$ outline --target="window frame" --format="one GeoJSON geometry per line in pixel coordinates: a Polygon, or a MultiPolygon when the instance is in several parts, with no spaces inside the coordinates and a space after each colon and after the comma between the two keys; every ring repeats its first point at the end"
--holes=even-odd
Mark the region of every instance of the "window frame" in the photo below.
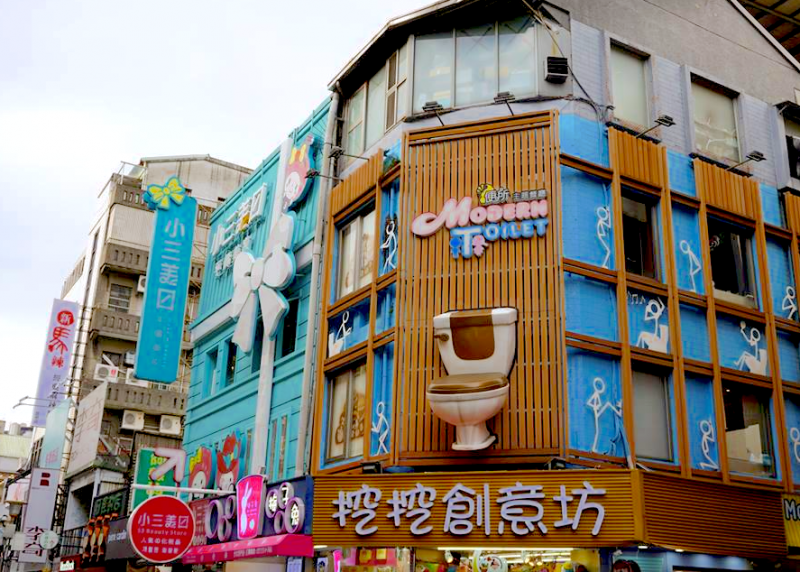
{"type": "Polygon", "coordinates": [[[328,465],[360,457],[364,459],[368,438],[368,418],[367,414],[370,410],[369,406],[369,379],[367,363],[366,359],[359,359],[349,363],[343,368],[325,374],[327,401],[326,413],[328,424],[324,445],[325,449],[324,464],[328,465]],[[351,450],[351,440],[350,436],[352,429],[353,394],[355,386],[355,373],[360,367],[364,367],[365,391],[364,431],[362,449],[361,454],[354,454],[351,450]],[[334,400],[333,399],[335,382],[343,375],[347,375],[347,394],[344,411],[346,421],[342,455],[331,456],[330,452],[333,437],[337,427],[333,415],[334,400]]]}
{"type": "MultiPolygon", "coordinates": [[[[345,152],[349,154],[358,156],[364,151],[366,139],[366,125],[368,80],[356,89],[348,99],[345,110],[345,121],[343,137],[344,141],[345,152]],[[363,105],[361,115],[359,121],[354,126],[350,122],[350,110],[354,99],[363,89],[363,105]],[[349,148],[349,141],[351,132],[360,125],[362,132],[361,145],[361,149],[353,149],[349,148]]],[[[352,157],[345,157],[347,165],[356,159],[352,157]]]]}
{"type": "Polygon", "coordinates": [[[662,255],[660,213],[660,199],[649,194],[643,193],[623,185],[621,192],[621,205],[627,200],[636,202],[645,206],[649,217],[648,226],[652,254],[653,276],[648,276],[644,271],[644,260],[641,261],[643,269],[642,273],[633,272],[627,268],[628,258],[625,249],[625,221],[626,217],[623,206],[621,214],[622,223],[623,253],[623,262],[625,273],[661,282],[664,280],[664,271],[662,261],[662,255]]]}
{"type": "Polygon", "coordinates": [[[607,63],[607,75],[609,83],[608,94],[610,101],[615,107],[612,111],[613,122],[637,130],[651,127],[654,119],[654,105],[652,101],[654,90],[653,83],[652,56],[648,53],[612,37],[608,40],[607,63]],[[614,96],[613,65],[612,53],[615,49],[625,52],[642,61],[643,72],[645,113],[647,124],[641,125],[631,120],[620,117],[616,114],[616,102],[614,96]]]}
{"type": "Polygon", "coordinates": [[[219,374],[219,348],[216,346],[205,352],[204,369],[205,373],[202,394],[204,398],[210,397],[216,393],[219,374]]]}
{"type": "MultiPolygon", "coordinates": [[[[367,286],[358,284],[361,268],[361,263],[364,245],[360,239],[363,234],[363,220],[372,213],[374,217],[373,226],[378,216],[375,202],[370,201],[351,215],[335,224],[336,233],[335,248],[336,262],[333,301],[337,302],[367,286]],[[345,229],[350,227],[358,222],[356,231],[357,235],[354,258],[355,263],[353,288],[346,293],[342,293],[343,262],[342,249],[342,234],[345,229]]],[[[370,282],[374,282],[375,276],[375,247],[377,240],[376,228],[373,228],[372,254],[373,268],[370,282]]]]}
{"type": "Polygon", "coordinates": [[[688,129],[690,137],[691,147],[694,153],[709,158],[718,163],[733,165],[742,160],[742,138],[741,103],[740,92],[727,87],[716,81],[690,70],[688,76],[687,92],[689,113],[688,129]],[[698,148],[695,120],[695,112],[696,104],[693,89],[694,84],[716,92],[730,99],[732,104],[737,145],[737,159],[732,159],[702,150],[698,148]]]}
{"type": "Polygon", "coordinates": [[[384,129],[384,134],[388,132],[409,115],[408,96],[411,83],[411,67],[413,57],[411,47],[413,43],[413,37],[392,53],[386,62],[386,87],[384,97],[384,108],[385,112],[384,129]],[[399,98],[400,88],[404,83],[407,88],[406,94],[405,111],[401,117],[397,112],[399,98]],[[389,85],[389,79],[390,61],[393,56],[397,58],[395,82],[390,89],[389,85]],[[400,78],[400,53],[406,48],[406,68],[405,77],[400,78]],[[389,97],[394,93],[394,106],[393,121],[389,124],[389,97]]]}
{"type": "Polygon", "coordinates": [[[289,308],[282,318],[281,328],[276,340],[276,360],[282,359],[286,357],[290,356],[298,351],[297,340],[300,299],[300,295],[286,299],[289,306],[289,308]],[[287,329],[288,319],[292,312],[293,305],[296,310],[294,324],[291,337],[293,349],[288,352],[284,352],[284,345],[287,339],[287,329]]]}
{"type": "Polygon", "coordinates": [[[225,353],[223,387],[227,388],[235,384],[236,378],[236,367],[238,359],[238,346],[230,338],[225,341],[225,353]]]}
{"type": "MultiPolygon", "coordinates": [[[[648,375],[658,378],[661,382],[664,400],[663,401],[667,431],[666,440],[669,458],[661,458],[642,455],[637,444],[635,453],[637,460],[656,463],[672,464],[676,462],[675,432],[674,423],[675,415],[672,409],[672,403],[671,372],[661,368],[655,367],[639,362],[633,362],[631,370],[631,386],[633,394],[634,443],[639,443],[639,431],[636,421],[636,385],[637,373],[648,375]]],[[[648,429],[652,428],[651,424],[648,429]]]]}
{"type": "Polygon", "coordinates": [[[715,298],[726,302],[751,308],[758,309],[759,305],[759,288],[753,249],[755,237],[755,231],[751,227],[739,225],[724,218],[708,214],[706,220],[708,229],[709,249],[709,265],[711,272],[713,294],[715,298]],[[742,250],[744,254],[745,277],[749,287],[752,291],[752,298],[744,295],[719,289],[714,280],[714,259],[711,255],[710,241],[712,237],[711,225],[713,221],[735,231],[741,229],[746,232],[738,232],[744,243],[742,250]]]}
{"type": "MultiPolygon", "coordinates": [[[[776,436],[773,430],[774,419],[771,404],[773,397],[772,390],[755,384],[738,381],[734,381],[723,379],[722,398],[722,409],[724,424],[723,428],[726,446],[726,457],[729,473],[735,476],[765,479],[776,479],[778,474],[778,453],[776,449],[776,436]],[[739,397],[737,404],[743,409],[741,395],[745,394],[757,397],[761,416],[760,422],[763,422],[763,428],[760,432],[762,451],[762,463],[765,453],[769,458],[771,465],[771,472],[767,473],[747,472],[731,469],[731,449],[728,445],[729,420],[727,398],[734,386],[739,397]]],[[[735,431],[746,431],[748,426],[735,431]]],[[[748,461],[752,466],[757,464],[748,461]]],[[[736,461],[743,461],[740,459],[732,459],[736,461]]],[[[766,467],[761,463],[762,468],[766,467]]]]}
{"type": "Polygon", "coordinates": [[[111,282],[109,286],[107,306],[109,310],[118,313],[130,313],[130,308],[133,295],[133,287],[122,284],[111,282]],[[120,288],[127,289],[128,293],[128,296],[126,300],[127,304],[124,309],[120,305],[112,304],[112,300],[123,300],[124,298],[114,295],[114,288],[120,288]]]}

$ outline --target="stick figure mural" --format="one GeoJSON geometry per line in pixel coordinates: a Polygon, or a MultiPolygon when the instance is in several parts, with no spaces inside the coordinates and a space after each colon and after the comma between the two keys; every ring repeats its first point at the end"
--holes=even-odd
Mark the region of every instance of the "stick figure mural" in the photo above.
{"type": "Polygon", "coordinates": [[[371,426],[371,432],[378,435],[378,454],[390,453],[386,442],[388,438],[390,426],[389,422],[385,415],[385,401],[379,401],[376,406],[375,413],[377,417],[377,422],[371,426]]]}
{"type": "Polygon", "coordinates": [[[698,257],[692,250],[689,242],[685,240],[681,240],[679,246],[682,253],[687,257],[689,265],[689,276],[691,283],[691,292],[697,292],[697,288],[695,279],[695,275],[699,274],[702,268],[698,257]]]}
{"type": "MultiPolygon", "coordinates": [[[[598,443],[601,431],[600,426],[601,418],[607,410],[611,410],[613,414],[621,420],[622,418],[622,405],[621,400],[615,405],[609,401],[603,401],[603,397],[606,389],[605,381],[599,377],[593,379],[593,385],[594,391],[585,404],[592,410],[594,417],[594,426],[595,432],[591,452],[598,453],[598,443]]],[[[615,434],[612,439],[611,448],[612,452],[616,450],[616,442],[621,433],[620,428],[615,419],[615,434]]]]}
{"type": "Polygon", "coordinates": [[[796,427],[791,427],[789,431],[789,435],[790,441],[792,445],[792,451],[794,458],[797,463],[800,463],[800,430],[796,427]]]}
{"type": "Polygon", "coordinates": [[[752,353],[745,349],[735,363],[735,364],[741,371],[746,365],[748,372],[760,375],[766,375],[768,360],[766,349],[759,349],[759,343],[761,339],[761,333],[755,328],[751,328],[749,334],[746,332],[747,326],[743,320],[740,324],[740,330],[742,335],[752,349],[752,353]]]}
{"type": "Polygon", "coordinates": [[[712,424],[711,420],[701,420],[699,425],[702,436],[701,441],[701,449],[704,459],[706,459],[699,464],[700,469],[711,470],[719,470],[718,464],[711,455],[711,446],[716,444],[716,437],[713,424],[712,424]]]}
{"type": "Polygon", "coordinates": [[[352,333],[352,328],[347,326],[349,319],[349,310],[347,310],[343,313],[341,322],[338,331],[329,333],[328,348],[329,357],[335,356],[343,350],[347,337],[352,333]]]}
{"type": "Polygon", "coordinates": [[[668,325],[660,325],[659,320],[666,308],[663,302],[658,298],[654,298],[648,302],[645,308],[645,322],[654,322],[654,332],[641,332],[636,343],[636,346],[664,353],[667,353],[667,349],[669,338],[669,329],[668,325]]]}
{"type": "Polygon", "coordinates": [[[796,299],[796,293],[795,289],[791,286],[786,286],[785,295],[782,301],[782,311],[790,311],[786,317],[788,320],[792,320],[794,315],[797,313],[798,309],[796,299]]]}
{"type": "Polygon", "coordinates": [[[398,248],[398,244],[396,232],[397,220],[397,216],[390,216],[385,219],[384,232],[385,240],[380,246],[381,253],[385,252],[385,260],[381,269],[381,274],[384,274],[392,270],[396,269],[396,257],[398,248]]]}
{"type": "Polygon", "coordinates": [[[600,242],[605,251],[605,257],[601,265],[602,268],[608,268],[611,255],[611,248],[607,241],[610,234],[611,226],[611,216],[609,208],[604,206],[601,206],[596,209],[597,220],[596,227],[596,233],[598,241],[600,242]]]}

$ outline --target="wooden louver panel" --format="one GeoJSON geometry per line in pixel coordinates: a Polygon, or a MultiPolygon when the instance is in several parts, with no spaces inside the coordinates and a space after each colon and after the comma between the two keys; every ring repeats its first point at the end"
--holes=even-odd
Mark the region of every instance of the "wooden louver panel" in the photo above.
{"type": "Polygon", "coordinates": [[[343,181],[332,189],[331,194],[331,214],[334,216],[359,198],[371,188],[375,186],[380,176],[383,162],[383,151],[379,148],[364,164],[359,167],[343,181]]]}
{"type": "Polygon", "coordinates": [[[511,372],[508,404],[488,425],[499,441],[479,456],[469,455],[472,461],[524,454],[549,454],[559,448],[563,426],[560,410],[561,381],[565,375],[562,354],[561,284],[558,266],[560,258],[560,199],[556,132],[551,125],[555,117],[548,113],[510,120],[426,130],[407,135],[401,208],[409,223],[402,226],[398,305],[398,358],[399,406],[397,418],[399,433],[398,458],[406,463],[415,458],[442,458],[444,462],[458,462],[455,452],[450,449],[455,437],[454,427],[433,416],[426,398],[426,389],[431,380],[445,374],[433,336],[433,317],[446,311],[507,306],[518,309],[516,362],[511,372]],[[452,258],[449,242],[451,236],[445,227],[426,239],[410,233],[410,219],[423,212],[439,212],[448,198],[476,197],[476,188],[484,182],[513,192],[546,188],[550,207],[549,226],[545,237],[491,242],[482,257],[452,258]]]}
{"type": "Polygon", "coordinates": [[[757,182],[746,177],[730,172],[701,160],[695,158],[694,166],[697,188],[708,204],[733,213],[752,219],[757,219],[759,194],[757,182]]]}
{"type": "Polygon", "coordinates": [[[789,228],[796,233],[800,232],[800,197],[790,193],[785,193],[784,196],[786,217],[789,228]]]}
{"type": "Polygon", "coordinates": [[[661,147],[655,143],[642,139],[638,139],[633,135],[614,129],[608,129],[612,147],[616,138],[616,149],[618,149],[620,161],[619,167],[621,176],[644,182],[655,187],[662,187],[662,176],[663,176],[661,147]]]}

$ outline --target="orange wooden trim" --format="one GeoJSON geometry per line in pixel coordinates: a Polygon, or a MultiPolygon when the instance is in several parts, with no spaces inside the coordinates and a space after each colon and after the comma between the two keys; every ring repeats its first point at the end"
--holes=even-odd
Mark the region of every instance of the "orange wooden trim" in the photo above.
{"type": "Polygon", "coordinates": [[[766,315],[765,313],[755,309],[736,305],[720,300],[715,300],[715,307],[718,309],[720,314],[734,317],[741,318],[759,323],[760,325],[764,325],[766,321],[766,315]]]}
{"type": "Polygon", "coordinates": [[[631,347],[631,357],[632,363],[635,362],[654,365],[669,369],[671,371],[675,367],[673,359],[673,353],[665,354],[647,349],[635,347],[631,347]]]}
{"type": "Polygon", "coordinates": [[[689,372],[704,376],[710,377],[714,377],[714,369],[712,364],[698,361],[683,357],[683,361],[684,369],[689,372]]]}
{"type": "Polygon", "coordinates": [[[377,187],[372,187],[366,191],[357,199],[353,202],[345,205],[333,216],[334,226],[338,225],[345,221],[354,215],[359,211],[368,207],[370,203],[374,201],[377,193],[377,187]]]}
{"type": "Polygon", "coordinates": [[[705,295],[701,295],[684,290],[678,290],[678,296],[680,303],[689,304],[697,307],[706,308],[708,307],[707,297],[705,295]]]}
{"type": "Polygon", "coordinates": [[[755,220],[710,204],[707,204],[707,211],[709,215],[743,227],[755,230],[756,225],[755,220]]]}
{"type": "MultiPolygon", "coordinates": [[[[343,297],[331,304],[327,311],[327,316],[329,319],[337,315],[343,311],[365,300],[370,297],[372,289],[372,284],[369,284],[343,297]]],[[[331,274],[335,274],[335,269],[331,269],[331,274]]]]}
{"type": "Polygon", "coordinates": [[[626,466],[627,464],[625,457],[615,457],[608,455],[601,454],[578,450],[569,448],[567,453],[572,457],[601,461],[618,466],[626,466]]]}
{"type": "Polygon", "coordinates": [[[766,235],[772,238],[776,238],[789,242],[792,240],[793,234],[791,231],[784,228],[775,226],[764,222],[764,228],[766,235]]]}
{"type": "Polygon", "coordinates": [[[781,331],[783,331],[794,334],[800,334],[800,324],[790,320],[776,316],[774,316],[776,328],[781,331]]]}
{"type": "Polygon", "coordinates": [[[377,335],[373,336],[373,348],[377,349],[386,345],[387,345],[395,340],[395,333],[394,328],[391,328],[377,335]]]}
{"type": "Polygon", "coordinates": [[[448,125],[444,127],[436,126],[426,127],[406,132],[409,145],[416,145],[433,142],[437,143],[454,135],[467,136],[496,134],[500,130],[523,130],[533,126],[545,127],[552,122],[552,115],[550,111],[540,111],[515,115],[511,118],[500,118],[488,121],[485,119],[448,125]]]}
{"type": "Polygon", "coordinates": [[[698,210],[700,206],[700,200],[695,197],[689,196],[676,191],[670,190],[671,201],[680,205],[691,208],[695,210],[698,210]]]}
{"type": "Polygon", "coordinates": [[[354,346],[331,358],[326,359],[323,363],[323,370],[327,376],[333,372],[340,371],[353,363],[366,357],[367,353],[368,345],[369,340],[365,340],[354,346]]]}
{"type": "MultiPolygon", "coordinates": [[[[669,286],[658,281],[650,278],[626,272],[626,279],[629,285],[629,289],[633,289],[647,292],[655,295],[667,297],[669,290],[669,286]]],[[[670,271],[669,268],[664,270],[666,270],[668,275],[670,271]]]]}
{"type": "Polygon", "coordinates": [[[764,489],[782,489],[784,484],[780,481],[756,478],[737,474],[731,474],[730,478],[732,482],[741,485],[749,485],[753,488],[764,489]]]}
{"type": "Polygon", "coordinates": [[[661,200],[663,194],[661,188],[649,183],[628,177],[629,176],[621,175],[621,183],[623,187],[623,194],[627,188],[661,200]]]}
{"type": "Polygon", "coordinates": [[[589,277],[606,282],[616,284],[617,278],[617,272],[608,270],[575,260],[563,258],[564,271],[573,273],[589,277]]]}
{"type": "Polygon", "coordinates": [[[581,158],[564,153],[560,153],[559,160],[561,165],[579,170],[603,179],[610,181],[613,176],[613,171],[603,166],[593,163],[581,158]]]}
{"type": "Polygon", "coordinates": [[[620,343],[617,348],[617,346],[587,342],[572,338],[578,335],[571,332],[566,332],[566,344],[568,347],[572,347],[588,351],[601,353],[616,357],[621,357],[622,353],[622,347],[620,343]]]}
{"type": "Polygon", "coordinates": [[[653,460],[638,459],[638,465],[645,467],[653,472],[671,474],[681,474],[683,469],[681,465],[675,465],[664,462],[652,461],[653,460]]]}
{"type": "Polygon", "coordinates": [[[395,269],[382,276],[377,279],[376,286],[377,290],[381,290],[396,282],[397,280],[397,270],[395,269]]]}
{"type": "Polygon", "coordinates": [[[568,331],[567,336],[572,339],[599,346],[604,346],[613,349],[617,351],[621,351],[621,343],[578,333],[574,332],[568,331]]]}
{"type": "Polygon", "coordinates": [[[769,389],[773,389],[773,382],[771,377],[758,375],[722,366],[721,365],[720,370],[723,380],[738,383],[742,383],[752,385],[769,389]]]}
{"type": "Polygon", "coordinates": [[[800,396],[800,384],[784,381],[782,384],[782,388],[784,393],[789,393],[793,395],[797,395],[800,396]]]}
{"type": "Polygon", "coordinates": [[[720,471],[710,471],[691,468],[691,475],[702,479],[717,480],[722,480],[722,475],[720,471]]]}

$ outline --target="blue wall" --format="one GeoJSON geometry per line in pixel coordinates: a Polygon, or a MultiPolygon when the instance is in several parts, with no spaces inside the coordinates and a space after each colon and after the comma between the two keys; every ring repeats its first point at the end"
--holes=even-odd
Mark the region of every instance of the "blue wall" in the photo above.
{"type": "Polygon", "coordinates": [[[714,399],[712,379],[687,373],[685,380],[686,396],[688,419],[688,434],[690,445],[691,464],[693,468],[704,470],[719,470],[718,435],[714,406],[714,399]]]}
{"type": "Polygon", "coordinates": [[[563,238],[564,257],[611,269],[615,269],[613,222],[613,214],[610,184],[598,178],[569,167],[561,167],[562,190],[563,238]]]}
{"type": "Polygon", "coordinates": [[[676,264],[678,288],[699,294],[705,294],[703,270],[703,254],[700,237],[697,211],[678,204],[672,204],[672,214],[674,241],[674,255],[676,264]]]}

